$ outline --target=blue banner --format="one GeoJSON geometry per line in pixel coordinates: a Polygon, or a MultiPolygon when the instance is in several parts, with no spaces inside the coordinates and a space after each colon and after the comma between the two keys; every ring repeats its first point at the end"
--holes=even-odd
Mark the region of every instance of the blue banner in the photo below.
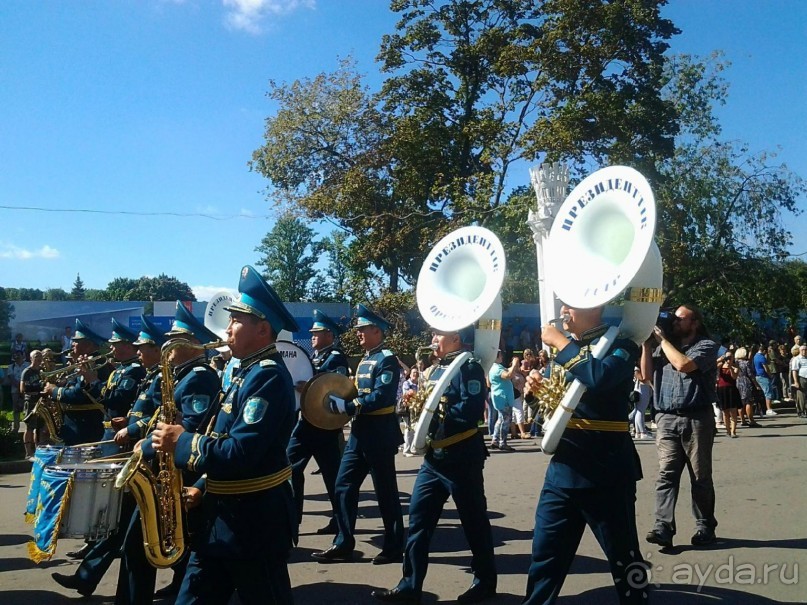
{"type": "Polygon", "coordinates": [[[69,499],[73,483],[72,472],[51,467],[43,470],[40,481],[39,502],[37,510],[34,528],[34,540],[28,543],[29,558],[36,563],[50,559],[55,552],[59,530],[63,516],[69,509],[69,499]]]}
{"type": "Polygon", "coordinates": [[[44,468],[48,466],[57,464],[62,453],[62,449],[54,446],[36,447],[35,455],[32,466],[29,488],[26,504],[25,515],[25,521],[28,523],[35,523],[36,512],[39,498],[40,486],[40,481],[44,468]]]}

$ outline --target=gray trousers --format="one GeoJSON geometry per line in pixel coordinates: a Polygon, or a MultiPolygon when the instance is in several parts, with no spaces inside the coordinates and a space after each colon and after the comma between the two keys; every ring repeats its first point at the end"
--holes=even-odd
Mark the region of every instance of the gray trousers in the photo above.
{"type": "Polygon", "coordinates": [[[658,412],[655,419],[657,425],[656,438],[659,460],[659,471],[656,483],[655,529],[671,535],[676,534],[675,509],[679,492],[681,476],[685,466],[690,474],[692,510],[698,530],[713,531],[717,524],[714,514],[715,508],[715,494],[712,473],[712,452],[714,440],[715,419],[710,406],[690,416],[680,416],[658,412]]]}

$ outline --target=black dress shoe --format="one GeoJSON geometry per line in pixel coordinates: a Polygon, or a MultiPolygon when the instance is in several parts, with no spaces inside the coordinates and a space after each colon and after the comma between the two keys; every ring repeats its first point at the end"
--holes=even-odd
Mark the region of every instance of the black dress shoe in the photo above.
{"type": "Polygon", "coordinates": [[[646,536],[646,540],[647,542],[661,546],[663,548],[671,548],[673,544],[672,536],[658,529],[654,529],[649,532],[646,536]]]}
{"type": "Polygon", "coordinates": [[[374,590],[371,592],[371,596],[380,601],[391,603],[401,603],[415,605],[420,605],[420,595],[410,590],[401,590],[397,587],[389,590],[374,590]]]}
{"type": "Polygon", "coordinates": [[[316,530],[316,535],[336,535],[338,532],[338,526],[335,520],[332,519],[327,525],[316,530]]]}
{"type": "Polygon", "coordinates": [[[351,561],[353,557],[353,550],[333,545],[325,551],[314,552],[311,557],[320,562],[326,563],[333,562],[344,562],[351,561]]]}
{"type": "Polygon", "coordinates": [[[154,598],[162,598],[175,597],[179,592],[182,582],[181,580],[177,582],[173,581],[166,586],[158,590],[154,594],[154,598]]]}
{"type": "Polygon", "coordinates": [[[496,596],[496,591],[495,587],[487,586],[483,584],[474,584],[465,592],[458,596],[457,601],[459,603],[478,603],[492,598],[496,596]]]}
{"type": "Polygon", "coordinates": [[[67,575],[56,572],[52,573],[53,579],[61,586],[65,588],[78,591],[81,595],[86,597],[92,595],[93,590],[84,585],[79,578],[74,575],[67,575]]]}
{"type": "Polygon", "coordinates": [[[90,549],[94,546],[95,542],[86,542],[82,547],[77,550],[68,552],[67,551],[66,556],[70,558],[79,560],[83,560],[90,549]]]}
{"type": "Polygon", "coordinates": [[[700,529],[691,537],[691,544],[694,546],[705,546],[711,544],[716,541],[716,536],[713,531],[700,529]]]}
{"type": "Polygon", "coordinates": [[[372,565],[382,565],[396,563],[401,563],[403,560],[403,553],[399,551],[398,552],[388,553],[381,552],[377,556],[372,559],[372,565]]]}

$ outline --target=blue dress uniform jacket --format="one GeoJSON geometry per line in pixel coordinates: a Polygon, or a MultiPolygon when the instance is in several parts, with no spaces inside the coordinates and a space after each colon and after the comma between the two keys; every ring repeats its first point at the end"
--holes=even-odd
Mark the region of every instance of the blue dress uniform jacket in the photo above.
{"type": "Polygon", "coordinates": [[[216,418],[214,430],[210,435],[183,433],[177,445],[175,459],[177,466],[206,474],[206,492],[204,498],[205,527],[196,538],[194,551],[202,555],[242,559],[269,552],[286,554],[291,546],[296,522],[288,479],[291,473],[286,451],[296,416],[294,390],[292,379],[275,347],[271,346],[243,360],[216,418]],[[278,483],[270,487],[261,487],[272,483],[271,476],[278,477],[278,483]]]}
{"type": "Polygon", "coordinates": [[[580,340],[572,340],[556,357],[555,361],[587,387],[563,435],[547,470],[544,484],[536,510],[531,560],[524,605],[549,605],[557,599],[587,524],[606,555],[621,604],[645,604],[648,597],[646,565],[642,558],[636,527],[635,510],[636,480],[641,477],[641,468],[628,428],[629,394],[633,387],[633,376],[639,353],[637,345],[629,340],[617,339],[601,359],[595,359],[589,350],[608,329],[604,325],[582,334],[580,340]]]}
{"type": "Polygon", "coordinates": [[[148,370],[144,379],[141,383],[136,399],[128,415],[127,433],[131,439],[137,439],[145,436],[152,417],[156,409],[161,405],[162,395],[161,391],[162,377],[160,365],[158,364],[148,370]]]}
{"type": "Polygon", "coordinates": [[[357,367],[355,379],[358,396],[348,406],[348,413],[354,416],[351,427],[351,434],[349,442],[359,447],[366,453],[396,451],[403,442],[403,437],[395,410],[400,373],[400,366],[396,357],[391,351],[384,349],[382,344],[367,353],[357,367]]]}
{"type": "MultiPolygon", "coordinates": [[[[112,426],[112,419],[127,416],[133,404],[136,400],[138,388],[146,373],[141,364],[132,359],[124,361],[116,368],[108,378],[101,391],[101,403],[105,406],[103,440],[112,440],[117,432],[112,426]]],[[[104,456],[120,451],[120,447],[113,444],[106,444],[102,445],[104,456]]]]}
{"type": "Polygon", "coordinates": [[[112,364],[106,364],[97,369],[98,381],[88,385],[81,376],[75,377],[64,386],[53,390],[56,401],[60,403],[63,411],[63,425],[59,435],[66,446],[99,441],[104,435],[104,407],[99,401],[101,394],[101,384],[108,379],[113,370],[112,364]]]}
{"type": "MultiPolygon", "coordinates": [[[[403,593],[420,595],[428,566],[429,544],[449,495],[454,499],[463,530],[472,552],[471,569],[474,576],[473,584],[480,585],[486,590],[495,591],[497,583],[491,527],[487,513],[487,503],[484,491],[483,469],[487,451],[477,425],[483,418],[487,390],[484,370],[477,360],[472,359],[465,362],[452,379],[444,393],[430,426],[432,444],[418,473],[412,493],[409,512],[409,534],[404,554],[403,577],[397,587],[403,593]],[[459,439],[456,443],[441,446],[440,441],[450,442],[459,439]]],[[[443,374],[459,352],[444,357],[429,377],[432,386],[443,374]]]]}
{"type": "MultiPolygon", "coordinates": [[[[573,378],[580,380],[587,388],[571,418],[598,421],[611,421],[627,423],[630,410],[629,396],[634,384],[634,371],[639,355],[639,348],[633,341],[618,338],[603,359],[594,359],[589,351],[605,330],[601,329],[592,334],[594,340],[572,341],[556,357],[555,362],[561,364],[573,378]]],[[[626,425],[625,431],[603,431],[566,428],[547,470],[546,481],[561,487],[590,487],[631,483],[642,478],[640,461],[626,425]]]]}

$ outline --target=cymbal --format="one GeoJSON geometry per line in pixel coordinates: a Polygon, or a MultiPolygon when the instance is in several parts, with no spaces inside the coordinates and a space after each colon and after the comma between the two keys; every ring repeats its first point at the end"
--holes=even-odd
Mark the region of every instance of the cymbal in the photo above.
{"type": "Polygon", "coordinates": [[[340,428],[348,422],[350,418],[346,413],[335,413],[330,410],[329,399],[331,395],[347,400],[353,400],[358,393],[354,384],[348,377],[340,374],[325,372],[317,375],[306,383],[301,395],[300,410],[305,419],[313,425],[319,428],[329,430],[340,428]]]}

